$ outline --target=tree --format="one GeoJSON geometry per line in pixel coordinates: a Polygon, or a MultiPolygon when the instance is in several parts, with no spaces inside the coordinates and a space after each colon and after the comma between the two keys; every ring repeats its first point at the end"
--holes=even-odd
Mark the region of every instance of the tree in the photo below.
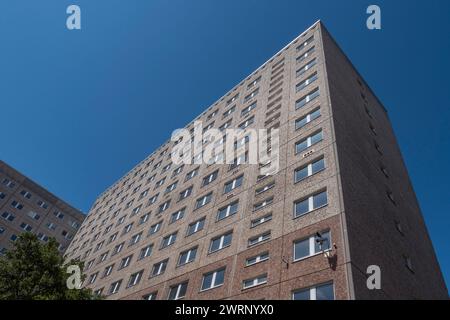
{"type": "MultiPolygon", "coordinates": [[[[73,260],[67,263],[64,262],[64,257],[60,254],[56,240],[52,237],[47,243],[43,244],[39,241],[36,235],[29,233],[23,233],[16,241],[13,249],[8,251],[3,257],[0,257],[0,300],[89,300],[101,298],[92,293],[91,289],[68,289],[67,284],[67,279],[71,274],[67,273],[67,267],[70,265],[78,265],[81,271],[84,263],[73,260]]],[[[85,276],[81,274],[81,281],[85,276]]]]}

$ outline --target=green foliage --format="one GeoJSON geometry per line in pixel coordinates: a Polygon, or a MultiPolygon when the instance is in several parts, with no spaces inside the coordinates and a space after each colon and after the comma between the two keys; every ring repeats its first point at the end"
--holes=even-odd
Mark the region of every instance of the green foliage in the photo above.
{"type": "Polygon", "coordinates": [[[78,261],[71,261],[64,264],[64,257],[59,253],[56,240],[52,238],[47,243],[42,244],[34,234],[28,233],[23,233],[16,241],[13,249],[8,251],[4,257],[0,257],[0,300],[89,300],[100,298],[95,296],[90,289],[68,289],[67,284],[67,279],[72,275],[66,272],[69,265],[78,265],[83,271],[83,263],[78,261]]]}

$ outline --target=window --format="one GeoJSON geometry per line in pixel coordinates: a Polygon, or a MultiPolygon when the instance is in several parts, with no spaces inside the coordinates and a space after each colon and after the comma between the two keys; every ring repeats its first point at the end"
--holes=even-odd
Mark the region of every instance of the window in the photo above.
{"type": "Polygon", "coordinates": [[[293,300],[334,300],[334,292],[333,283],[326,283],[328,284],[323,284],[318,286],[305,289],[302,289],[294,291],[292,297],[293,300]]]}
{"type": "Polygon", "coordinates": [[[306,125],[312,121],[316,119],[321,116],[320,109],[319,107],[308,114],[300,118],[295,121],[295,130],[301,129],[302,128],[306,125]]]}
{"type": "Polygon", "coordinates": [[[174,286],[171,286],[169,290],[168,300],[178,300],[184,298],[186,294],[188,283],[188,281],[181,283],[174,286]]]}
{"type": "Polygon", "coordinates": [[[128,283],[127,288],[132,287],[138,284],[140,281],[142,277],[143,273],[144,270],[141,270],[141,271],[134,273],[131,275],[128,283]]]}
{"type": "Polygon", "coordinates": [[[183,218],[185,213],[185,209],[187,208],[183,208],[171,214],[170,220],[169,223],[173,223],[183,218]]]}
{"type": "Polygon", "coordinates": [[[179,200],[180,201],[188,197],[192,194],[193,186],[191,186],[181,192],[180,191],[179,200]]]}
{"type": "Polygon", "coordinates": [[[296,77],[299,77],[304,74],[314,66],[316,65],[316,60],[315,58],[313,59],[296,71],[296,77]]]}
{"type": "Polygon", "coordinates": [[[132,237],[130,241],[130,246],[135,244],[139,242],[141,238],[142,234],[142,232],[141,232],[137,234],[132,237]]]}
{"type": "Polygon", "coordinates": [[[166,178],[165,177],[161,179],[157,182],[156,181],[155,188],[155,189],[163,185],[165,181],[166,178]]]}
{"type": "Polygon", "coordinates": [[[157,200],[159,195],[159,194],[157,194],[155,195],[149,199],[147,206],[148,205],[154,204],[157,200]]]}
{"type": "Polygon", "coordinates": [[[301,51],[307,46],[311,43],[313,42],[314,38],[314,36],[309,37],[306,41],[305,41],[299,45],[296,49],[297,51],[301,51]]]}
{"type": "Polygon", "coordinates": [[[218,251],[230,245],[232,240],[232,232],[228,232],[228,233],[222,235],[218,237],[213,238],[211,241],[210,247],[209,251],[210,253],[218,251]]]}
{"type": "Polygon", "coordinates": [[[117,237],[118,233],[117,232],[113,234],[112,234],[109,239],[108,243],[110,243],[114,241],[115,241],[115,240],[117,237]]]}
{"type": "Polygon", "coordinates": [[[242,175],[234,179],[233,180],[226,183],[225,182],[224,191],[225,194],[230,192],[236,188],[240,187],[242,184],[244,176],[242,175]]]}
{"type": "Polygon", "coordinates": [[[312,162],[295,170],[294,175],[294,182],[296,183],[301,181],[310,176],[323,170],[324,170],[325,166],[324,162],[324,158],[322,156],[322,158],[315,160],[312,162]]]}
{"type": "Polygon", "coordinates": [[[320,192],[310,196],[302,200],[298,201],[294,203],[294,218],[296,218],[304,215],[312,211],[327,205],[327,195],[326,190],[321,192],[320,192]]]}
{"type": "Polygon", "coordinates": [[[257,211],[262,209],[272,204],[273,200],[273,196],[268,198],[267,198],[264,200],[253,205],[253,211],[257,211]]]}
{"type": "Polygon", "coordinates": [[[263,252],[265,253],[262,253],[252,257],[246,259],[246,266],[251,266],[261,262],[265,261],[269,259],[269,253],[267,252],[263,252]]]}
{"type": "Polygon", "coordinates": [[[246,152],[245,152],[234,159],[232,164],[231,165],[230,163],[229,170],[233,170],[239,166],[239,165],[244,164],[247,160],[248,153],[246,152]]]}
{"type": "Polygon", "coordinates": [[[253,81],[247,85],[247,89],[249,89],[253,87],[261,81],[261,76],[260,76],[253,81]]]}
{"type": "Polygon", "coordinates": [[[223,113],[223,118],[224,118],[230,115],[235,111],[236,107],[237,106],[234,106],[228,109],[228,110],[223,113]]]}
{"type": "Polygon", "coordinates": [[[0,192],[0,199],[4,199],[6,196],[6,194],[2,192],[0,192]]]}
{"type": "Polygon", "coordinates": [[[19,210],[23,209],[23,205],[16,201],[12,201],[11,204],[12,207],[18,210],[19,210]]]}
{"type": "Polygon", "coordinates": [[[177,185],[178,181],[177,181],[173,183],[168,186],[167,187],[165,191],[165,194],[169,193],[174,190],[175,190],[175,189],[177,185]]]}
{"type": "Polygon", "coordinates": [[[238,126],[240,130],[241,129],[245,129],[254,123],[254,116],[252,116],[252,117],[248,119],[242,123],[238,126]]]}
{"type": "Polygon", "coordinates": [[[272,220],[272,213],[268,213],[270,214],[267,214],[262,217],[251,220],[251,226],[249,227],[253,228],[263,224],[272,220]]]}
{"type": "Polygon", "coordinates": [[[13,188],[14,188],[15,184],[14,182],[6,178],[5,179],[4,178],[2,182],[6,187],[13,188]]]}
{"type": "Polygon", "coordinates": [[[202,230],[204,226],[205,222],[205,218],[202,218],[190,224],[189,225],[187,231],[187,236],[189,236],[193,234],[202,230]]]}
{"type": "Polygon", "coordinates": [[[324,251],[331,249],[331,244],[330,231],[325,231],[327,232],[318,233],[305,239],[299,240],[294,242],[294,258],[293,256],[294,261],[298,261],[317,254],[324,251]]]}
{"type": "Polygon", "coordinates": [[[257,107],[257,103],[256,101],[254,102],[248,106],[246,108],[242,109],[241,114],[241,116],[244,116],[248,114],[254,109],[257,107]]]}
{"type": "Polygon", "coordinates": [[[171,245],[174,243],[175,243],[177,236],[177,232],[175,232],[163,238],[161,244],[160,248],[162,249],[171,245]]]}
{"type": "MultiPolygon", "coordinates": [[[[49,238],[48,236],[42,233],[39,233],[38,235],[38,239],[44,242],[47,242],[49,238]]],[[[87,255],[91,252],[89,251],[87,251],[86,254],[87,255]]]]}
{"type": "Polygon", "coordinates": [[[187,181],[191,179],[197,175],[199,170],[199,168],[197,168],[187,173],[186,176],[185,181],[187,181]]]}
{"type": "Polygon", "coordinates": [[[169,200],[163,203],[159,206],[158,213],[161,213],[168,209],[170,205],[171,200],[169,200]]]}
{"type": "Polygon", "coordinates": [[[182,165],[180,166],[173,171],[172,177],[174,177],[181,173],[183,171],[184,167],[184,165],[182,165]]]}
{"type": "Polygon", "coordinates": [[[134,223],[132,223],[128,224],[128,225],[124,227],[122,235],[123,234],[125,234],[130,232],[132,228],[133,224],[134,223]]]}
{"type": "Polygon", "coordinates": [[[149,231],[149,235],[152,235],[159,231],[161,227],[162,223],[162,221],[159,222],[151,226],[149,231]]]}
{"type": "Polygon", "coordinates": [[[227,105],[229,105],[237,100],[239,96],[239,94],[236,94],[236,95],[232,97],[232,98],[227,101],[227,105]]]}
{"type": "Polygon", "coordinates": [[[248,245],[249,247],[252,246],[259,244],[270,239],[271,235],[271,232],[269,231],[266,232],[260,235],[253,237],[249,238],[248,241],[248,245]]]}
{"type": "Polygon", "coordinates": [[[142,215],[139,220],[139,225],[146,223],[148,221],[150,214],[148,213],[143,215],[142,215]]]}
{"type": "Polygon", "coordinates": [[[302,139],[295,144],[295,148],[296,154],[297,154],[304,151],[313,145],[323,140],[323,135],[322,130],[319,131],[306,138],[302,139]]]}
{"type": "Polygon", "coordinates": [[[121,243],[115,246],[113,253],[113,255],[116,254],[120,253],[122,251],[124,244],[124,242],[121,243]]]}
{"type": "Polygon", "coordinates": [[[271,189],[275,186],[275,181],[273,181],[263,187],[256,189],[255,192],[256,195],[259,195],[271,189]]]}
{"type": "Polygon", "coordinates": [[[151,256],[153,248],[153,244],[152,244],[145,247],[140,250],[139,259],[140,260],[145,258],[151,256]]]}
{"type": "Polygon", "coordinates": [[[224,281],[225,272],[226,268],[222,268],[215,271],[204,274],[203,277],[201,289],[202,291],[205,290],[212,289],[220,286],[223,285],[224,281]]]}
{"type": "Polygon", "coordinates": [[[218,176],[218,170],[217,170],[212,173],[204,177],[202,182],[202,186],[204,186],[208,185],[215,180],[218,176]]]}
{"type": "Polygon", "coordinates": [[[235,201],[231,203],[224,207],[219,209],[217,215],[217,221],[223,220],[224,219],[228,217],[237,213],[238,207],[238,201],[235,201]]]}
{"type": "Polygon", "coordinates": [[[243,103],[245,103],[249,101],[255,97],[259,92],[259,88],[256,89],[246,96],[245,97],[243,103]]]}
{"type": "Polygon", "coordinates": [[[104,262],[108,256],[108,252],[106,252],[102,254],[101,254],[99,263],[100,262],[104,262]]]}
{"type": "Polygon", "coordinates": [[[41,200],[40,199],[37,203],[38,206],[44,209],[47,209],[48,208],[48,204],[41,200]]]}
{"type": "Polygon", "coordinates": [[[212,197],[212,192],[211,192],[206,195],[196,200],[195,210],[196,209],[198,209],[206,205],[211,201],[212,197]]]}
{"type": "Polygon", "coordinates": [[[27,215],[31,218],[35,220],[39,220],[40,216],[40,214],[39,216],[36,212],[30,211],[27,215]]]}
{"type": "Polygon", "coordinates": [[[313,46],[304,53],[296,59],[297,63],[303,62],[306,58],[310,57],[313,52],[314,54],[315,49],[315,46],[313,46]]]}
{"type": "Polygon", "coordinates": [[[25,231],[30,232],[32,231],[32,227],[29,225],[25,223],[23,223],[19,226],[25,231]]]}
{"type": "Polygon", "coordinates": [[[142,205],[141,205],[137,207],[132,210],[132,215],[134,215],[138,213],[139,213],[140,209],[141,209],[142,205]]]}
{"type": "Polygon", "coordinates": [[[3,212],[2,214],[2,218],[8,221],[12,222],[15,218],[15,216],[10,213],[6,212],[3,212]]]}
{"type": "Polygon", "coordinates": [[[89,284],[93,284],[95,281],[98,275],[98,271],[97,273],[92,274],[89,279],[89,284]]]}
{"type": "Polygon", "coordinates": [[[145,300],[156,300],[157,294],[157,292],[152,292],[152,293],[145,295],[142,297],[144,301],[145,300]]]}
{"type": "Polygon", "coordinates": [[[184,265],[190,262],[194,261],[196,256],[198,247],[195,247],[188,250],[181,252],[179,257],[178,264],[179,266],[184,265]]]}
{"type": "Polygon", "coordinates": [[[162,274],[165,272],[169,259],[166,259],[164,260],[154,264],[152,269],[151,276],[154,277],[162,274]]]}
{"type": "Polygon", "coordinates": [[[131,261],[132,257],[132,255],[128,256],[122,259],[120,264],[119,269],[122,269],[128,267],[131,261]]]}
{"type": "Polygon", "coordinates": [[[14,234],[13,233],[10,237],[10,240],[14,242],[17,240],[18,236],[14,234]]]}
{"type": "Polygon", "coordinates": [[[320,92],[318,87],[314,89],[306,95],[296,101],[296,106],[295,104],[296,109],[302,108],[303,107],[307,104],[312,101],[320,95],[320,92]]]}
{"type": "Polygon", "coordinates": [[[25,190],[22,190],[20,193],[22,196],[28,199],[31,199],[32,195],[31,193],[25,190]]]}
{"type": "Polygon", "coordinates": [[[122,281],[123,280],[118,280],[120,281],[117,281],[111,284],[109,291],[110,296],[111,295],[117,293],[119,291],[122,281]]]}
{"type": "Polygon", "coordinates": [[[317,72],[314,72],[313,74],[306,79],[302,81],[296,85],[296,92],[298,92],[302,90],[318,79],[317,72]]]}
{"type": "Polygon", "coordinates": [[[243,281],[243,289],[247,289],[253,287],[267,283],[267,274],[264,274],[257,277],[249,279],[243,281]]]}
{"type": "Polygon", "coordinates": [[[112,272],[114,265],[114,264],[107,266],[104,271],[103,274],[103,278],[104,278],[110,275],[112,272]]]}
{"type": "MultiPolygon", "coordinates": [[[[220,126],[219,129],[220,131],[224,131],[226,129],[231,125],[232,121],[231,119],[229,120],[220,126]]],[[[221,141],[223,142],[223,138],[221,141]]]]}

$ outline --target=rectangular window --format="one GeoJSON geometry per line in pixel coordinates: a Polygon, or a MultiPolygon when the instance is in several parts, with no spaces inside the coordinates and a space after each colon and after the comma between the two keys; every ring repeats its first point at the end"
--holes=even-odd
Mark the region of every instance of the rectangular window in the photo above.
{"type": "Polygon", "coordinates": [[[132,258],[132,255],[128,256],[122,259],[120,264],[119,269],[121,269],[125,268],[129,266],[132,258]]]}
{"type": "Polygon", "coordinates": [[[163,238],[161,244],[160,248],[162,249],[167,247],[175,243],[177,236],[177,232],[175,232],[163,238]]]}
{"type": "Polygon", "coordinates": [[[254,116],[252,116],[252,117],[243,122],[237,127],[240,127],[238,128],[243,130],[245,129],[254,123],[254,116]]]}
{"type": "Polygon", "coordinates": [[[112,272],[114,265],[114,264],[112,265],[108,265],[110,266],[106,267],[103,273],[103,276],[102,277],[104,278],[110,275],[112,272]]]}
{"type": "Polygon", "coordinates": [[[315,46],[313,46],[305,52],[297,58],[296,57],[296,62],[298,63],[302,62],[313,54],[315,50],[315,46]]]}
{"type": "Polygon", "coordinates": [[[197,232],[201,231],[204,227],[205,222],[205,218],[202,218],[198,220],[190,224],[189,224],[187,232],[187,236],[189,236],[197,232]]]}
{"type": "Polygon", "coordinates": [[[255,204],[254,203],[253,210],[253,211],[257,211],[262,209],[272,204],[273,202],[273,197],[270,197],[262,201],[255,204]]]}
{"type": "Polygon", "coordinates": [[[209,251],[210,253],[218,251],[222,249],[231,245],[232,237],[232,232],[228,232],[228,233],[222,235],[218,237],[216,237],[211,240],[210,247],[209,251]]]}
{"type": "Polygon", "coordinates": [[[242,175],[238,177],[229,182],[225,183],[224,190],[224,194],[228,193],[237,188],[241,186],[244,178],[244,176],[242,175]]]}
{"type": "Polygon", "coordinates": [[[255,194],[258,195],[259,195],[271,189],[275,186],[275,181],[273,181],[264,186],[255,190],[255,194]]]}
{"type": "Polygon", "coordinates": [[[166,259],[164,260],[154,264],[152,269],[151,276],[152,277],[154,277],[162,274],[165,272],[169,259],[166,259]]]}
{"type": "Polygon", "coordinates": [[[224,219],[228,217],[237,213],[238,207],[238,201],[235,201],[230,204],[224,207],[219,209],[217,215],[217,221],[223,220],[224,219]]]}
{"type": "Polygon", "coordinates": [[[128,283],[127,288],[132,287],[138,284],[140,281],[142,277],[144,270],[141,270],[141,271],[134,273],[130,276],[128,283]]]}
{"type": "Polygon", "coordinates": [[[320,108],[317,108],[308,114],[300,118],[295,121],[295,130],[301,129],[302,128],[309,123],[314,120],[320,117],[321,113],[320,112],[320,108]]]}
{"type": "Polygon", "coordinates": [[[251,257],[246,259],[246,266],[251,266],[261,262],[265,261],[269,259],[269,254],[268,252],[264,252],[264,253],[259,254],[256,256],[251,257]]]}
{"type": "Polygon", "coordinates": [[[296,77],[299,77],[306,73],[309,70],[316,65],[317,61],[316,58],[314,58],[306,64],[296,71],[296,77]]]}
{"type": "Polygon", "coordinates": [[[239,96],[239,94],[236,94],[236,95],[232,97],[232,98],[227,101],[227,105],[229,105],[237,100],[239,96]]]}
{"type": "Polygon", "coordinates": [[[130,246],[135,244],[139,242],[141,238],[142,234],[142,233],[143,232],[139,233],[133,236],[130,240],[130,246]]]}
{"type": "Polygon", "coordinates": [[[296,87],[296,92],[298,92],[302,90],[318,79],[317,72],[314,72],[311,76],[297,84],[296,87]]]}
{"type": "Polygon", "coordinates": [[[168,300],[177,300],[181,299],[185,297],[187,291],[188,281],[181,283],[174,286],[171,286],[169,290],[168,300]]]}
{"type": "Polygon", "coordinates": [[[22,223],[20,226],[24,231],[31,232],[32,228],[31,226],[25,223],[22,223]]]}
{"type": "Polygon", "coordinates": [[[18,210],[22,210],[23,209],[23,205],[20,203],[16,201],[12,201],[11,204],[12,207],[18,210]]]}
{"type": "Polygon", "coordinates": [[[221,118],[224,118],[230,115],[235,111],[236,107],[237,106],[233,106],[223,113],[223,117],[221,118]]]}
{"type": "Polygon", "coordinates": [[[202,187],[208,185],[214,181],[218,176],[218,170],[217,170],[212,173],[204,177],[202,181],[202,187]]]}
{"type": "Polygon", "coordinates": [[[15,218],[15,216],[10,213],[6,212],[3,212],[2,214],[2,218],[8,221],[12,222],[15,218]]]}
{"type": "Polygon", "coordinates": [[[267,283],[267,274],[264,274],[257,277],[249,279],[243,281],[243,289],[247,289],[253,287],[267,283]]]}
{"type": "Polygon", "coordinates": [[[185,209],[187,208],[183,208],[171,214],[170,220],[169,223],[173,223],[183,218],[185,213],[185,209]]]}
{"type": "Polygon", "coordinates": [[[309,288],[297,290],[292,293],[292,299],[295,300],[334,300],[334,290],[333,283],[326,283],[328,284],[324,284],[309,288]]]}
{"type": "Polygon", "coordinates": [[[193,186],[191,186],[189,187],[181,192],[180,191],[179,197],[179,201],[180,201],[188,197],[192,194],[193,186]]]}
{"type": "Polygon", "coordinates": [[[257,107],[257,103],[256,101],[252,103],[248,106],[243,109],[242,108],[241,115],[242,117],[247,115],[248,114],[257,107]]]}
{"type": "Polygon", "coordinates": [[[175,190],[177,185],[178,181],[177,181],[173,183],[168,186],[167,187],[165,191],[165,194],[169,193],[174,190],[175,190]]]}
{"type": "Polygon", "coordinates": [[[295,150],[296,154],[297,154],[304,151],[313,145],[323,140],[323,135],[322,130],[318,130],[320,131],[316,132],[310,136],[302,139],[295,144],[295,150]]]}
{"type": "Polygon", "coordinates": [[[40,215],[35,212],[31,211],[27,214],[30,218],[31,218],[35,220],[39,220],[40,216],[40,215]]]}
{"type": "Polygon", "coordinates": [[[296,110],[303,107],[307,104],[312,101],[320,95],[320,92],[319,87],[317,87],[307,94],[299,99],[298,101],[297,99],[295,106],[296,110]]]}
{"type": "Polygon", "coordinates": [[[248,241],[248,245],[249,247],[252,246],[259,244],[265,241],[270,240],[271,236],[271,232],[269,231],[254,237],[249,238],[248,241]]]}
{"type": "Polygon", "coordinates": [[[313,42],[314,38],[313,34],[311,37],[310,37],[305,41],[298,46],[297,46],[296,50],[299,51],[301,51],[306,47],[313,42]]]}
{"type": "Polygon", "coordinates": [[[206,195],[196,200],[195,209],[198,209],[206,205],[211,201],[212,197],[212,192],[211,192],[206,195]]]}
{"type": "Polygon", "coordinates": [[[295,170],[294,175],[294,182],[296,183],[301,181],[325,169],[324,157],[314,160],[308,164],[301,167],[295,170]]]}
{"type": "Polygon", "coordinates": [[[294,261],[298,261],[325,251],[329,250],[331,247],[331,240],[329,231],[318,233],[305,239],[294,241],[294,255],[293,257],[294,261]]]}
{"type": "Polygon", "coordinates": [[[157,292],[153,292],[149,294],[143,296],[143,300],[156,300],[157,294],[157,292]]]}
{"type": "Polygon", "coordinates": [[[120,289],[120,288],[122,281],[123,280],[118,280],[120,281],[117,281],[111,284],[109,292],[110,295],[117,293],[120,289]]]}
{"type": "Polygon", "coordinates": [[[139,260],[151,256],[153,249],[153,244],[151,244],[141,249],[139,256],[139,260]]]}
{"type": "Polygon", "coordinates": [[[169,200],[165,202],[160,205],[158,209],[158,213],[161,213],[168,209],[170,205],[171,200],[169,200]]]}
{"type": "Polygon", "coordinates": [[[204,274],[203,277],[201,289],[202,291],[215,288],[220,286],[223,285],[224,281],[225,272],[226,268],[222,268],[215,271],[204,274]]]}
{"type": "Polygon", "coordinates": [[[327,205],[327,194],[326,190],[321,192],[320,192],[310,196],[302,200],[294,202],[294,218],[296,218],[304,215],[312,211],[327,205]]]}
{"type": "Polygon", "coordinates": [[[178,266],[181,266],[193,261],[194,261],[196,256],[198,247],[195,247],[188,250],[181,252],[179,258],[178,262],[178,266]]]}
{"type": "Polygon", "coordinates": [[[272,213],[268,213],[270,214],[267,214],[262,217],[254,219],[251,222],[251,226],[249,227],[253,228],[263,224],[272,220],[272,213]]]}

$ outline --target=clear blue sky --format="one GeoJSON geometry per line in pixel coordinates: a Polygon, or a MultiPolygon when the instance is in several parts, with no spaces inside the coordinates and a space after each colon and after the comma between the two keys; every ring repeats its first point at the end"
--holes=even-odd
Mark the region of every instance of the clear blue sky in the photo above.
{"type": "Polygon", "coordinates": [[[450,93],[450,0],[408,1],[351,1],[173,0],[35,0],[0,1],[0,88],[1,158],[74,206],[86,211],[98,195],[168,138],[173,129],[183,126],[314,22],[321,19],[387,108],[394,127],[446,279],[450,284],[450,262],[448,233],[450,226],[450,93]],[[65,26],[66,9],[69,4],[78,4],[82,11],[82,31],[68,31],[65,26]],[[382,10],[382,31],[370,31],[365,27],[366,9],[369,4],[378,4],[382,10]]]}

